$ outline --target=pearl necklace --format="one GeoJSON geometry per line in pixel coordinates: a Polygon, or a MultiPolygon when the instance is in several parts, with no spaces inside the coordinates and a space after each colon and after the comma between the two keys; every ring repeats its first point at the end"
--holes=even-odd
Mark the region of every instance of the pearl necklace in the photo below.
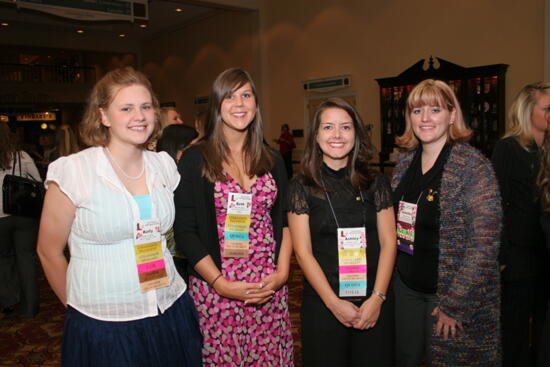
{"type": "Polygon", "coordinates": [[[118,170],[127,178],[131,180],[136,180],[140,179],[143,175],[145,171],[145,164],[143,160],[143,165],[141,170],[139,174],[136,176],[131,176],[126,173],[115,160],[111,152],[108,147],[104,147],[107,152],[111,162],[115,165],[118,170]]]}

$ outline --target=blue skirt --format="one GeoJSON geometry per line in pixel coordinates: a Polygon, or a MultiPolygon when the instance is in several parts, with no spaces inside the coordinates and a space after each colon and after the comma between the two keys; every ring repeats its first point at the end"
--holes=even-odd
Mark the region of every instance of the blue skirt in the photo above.
{"type": "Polygon", "coordinates": [[[67,367],[174,367],[202,367],[202,338],[198,321],[198,315],[192,300],[187,291],[163,314],[138,320],[121,322],[103,321],[91,318],[70,307],[65,318],[62,352],[62,366],[67,367]]]}

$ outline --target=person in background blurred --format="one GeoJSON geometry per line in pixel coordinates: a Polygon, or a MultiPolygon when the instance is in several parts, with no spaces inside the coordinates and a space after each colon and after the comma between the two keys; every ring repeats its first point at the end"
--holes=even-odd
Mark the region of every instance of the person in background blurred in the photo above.
{"type": "Polygon", "coordinates": [[[193,140],[192,144],[194,144],[198,142],[203,138],[204,134],[204,128],[206,116],[206,111],[201,111],[196,114],[196,115],[194,123],[194,127],[198,134],[198,136],[193,140]]]}
{"type": "MultiPolygon", "coordinates": [[[[39,311],[39,297],[37,280],[36,257],[36,243],[38,224],[37,219],[6,214],[3,208],[3,196],[0,192],[0,309],[7,312],[12,311],[17,303],[20,303],[19,310],[24,317],[33,318],[39,311]]],[[[31,177],[37,181],[41,181],[39,173],[31,157],[24,151],[18,150],[15,144],[15,136],[11,133],[7,123],[0,123],[0,184],[4,179],[5,175],[10,174],[20,175],[19,169],[22,177],[31,177]]]]}
{"type": "Polygon", "coordinates": [[[514,100],[509,112],[508,125],[508,132],[495,146],[492,159],[500,188],[504,212],[500,260],[502,276],[503,367],[533,366],[541,345],[540,340],[549,297],[549,284],[550,264],[545,245],[544,234],[539,220],[540,210],[534,190],[539,164],[538,159],[539,151],[548,123],[545,114],[550,107],[550,83],[540,82],[524,86],[514,100]]]}
{"type": "Polygon", "coordinates": [[[287,173],[287,177],[290,179],[293,175],[292,156],[292,150],[296,147],[292,133],[290,131],[288,123],[281,126],[281,134],[279,138],[273,140],[279,144],[279,151],[283,158],[285,165],[287,173]]]}
{"type": "MultiPolygon", "coordinates": [[[[541,223],[546,239],[546,246],[549,254],[550,252],[550,102],[546,108],[545,116],[546,120],[549,125],[546,130],[542,146],[540,148],[540,165],[539,174],[537,180],[538,195],[540,202],[542,212],[541,217],[541,223]]],[[[544,328],[540,345],[545,347],[539,348],[538,362],[537,367],[546,367],[550,366],[550,341],[550,301],[547,308],[544,328]]]]}
{"type": "Polygon", "coordinates": [[[175,106],[164,106],[166,107],[161,107],[160,112],[160,116],[161,130],[162,130],[168,126],[174,124],[183,124],[183,122],[179,113],[176,109],[175,106]]]}
{"type": "Polygon", "coordinates": [[[73,130],[70,125],[64,124],[59,127],[56,134],[57,148],[58,157],[54,158],[56,159],[59,157],[67,156],[78,152],[80,149],[77,138],[73,130]]]}
{"type": "MultiPolygon", "coordinates": [[[[176,163],[178,162],[184,150],[198,137],[198,133],[192,127],[180,124],[168,125],[163,131],[161,136],[157,143],[156,150],[159,152],[163,151],[167,153],[173,158],[176,163]]],[[[167,246],[171,253],[177,270],[187,284],[188,282],[187,261],[181,251],[177,251],[175,242],[173,228],[166,235],[167,246]]]]}

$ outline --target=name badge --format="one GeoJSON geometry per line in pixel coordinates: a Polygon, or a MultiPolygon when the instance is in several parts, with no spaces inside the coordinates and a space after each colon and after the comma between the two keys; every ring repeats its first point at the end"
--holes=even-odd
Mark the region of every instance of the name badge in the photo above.
{"type": "Polygon", "coordinates": [[[168,286],[169,282],[162,249],[161,239],[160,222],[156,219],[149,219],[145,220],[137,220],[134,232],[134,247],[138,274],[141,292],[146,292],[168,286]]]}
{"type": "Polygon", "coordinates": [[[252,194],[246,194],[230,192],[228,195],[227,210],[224,229],[224,241],[222,253],[223,257],[244,258],[249,256],[249,233],[251,220],[252,200],[252,194]]]}
{"type": "Polygon", "coordinates": [[[362,297],[366,296],[367,284],[367,254],[366,256],[367,241],[366,232],[364,227],[359,227],[355,228],[337,228],[338,246],[339,270],[339,297],[362,297]]]}
{"type": "Polygon", "coordinates": [[[400,201],[399,204],[397,219],[397,249],[410,255],[413,255],[414,251],[415,225],[417,210],[417,204],[409,203],[404,201],[400,201]]]}

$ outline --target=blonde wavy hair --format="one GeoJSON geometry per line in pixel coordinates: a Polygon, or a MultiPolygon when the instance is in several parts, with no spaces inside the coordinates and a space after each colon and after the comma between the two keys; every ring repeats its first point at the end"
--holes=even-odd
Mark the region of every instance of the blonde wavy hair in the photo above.
{"type": "Polygon", "coordinates": [[[533,142],[532,127],[532,121],[531,119],[534,107],[537,101],[537,93],[541,93],[546,95],[550,95],[550,83],[546,82],[536,82],[523,87],[517,95],[509,110],[508,117],[508,128],[504,138],[509,137],[516,137],[519,143],[524,149],[528,149],[528,146],[533,142]]]}

